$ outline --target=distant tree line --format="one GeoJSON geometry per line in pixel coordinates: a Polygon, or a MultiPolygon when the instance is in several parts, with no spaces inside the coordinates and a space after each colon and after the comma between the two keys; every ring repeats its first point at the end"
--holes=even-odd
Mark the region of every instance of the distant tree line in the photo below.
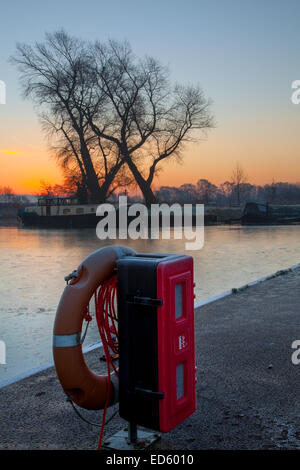
{"type": "Polygon", "coordinates": [[[0,186],[0,203],[3,204],[14,204],[12,205],[21,204],[26,204],[30,202],[28,198],[24,195],[16,195],[10,186],[0,186]]]}
{"type": "MultiPolygon", "coordinates": [[[[274,204],[300,204],[300,183],[293,184],[286,182],[274,182],[264,185],[256,185],[248,183],[237,183],[233,181],[226,181],[218,186],[205,179],[201,179],[195,184],[184,184],[180,186],[161,186],[159,190],[155,191],[156,200],[159,202],[186,204],[203,203],[201,204],[229,207],[238,206],[248,202],[256,202],[274,204]]],[[[57,197],[76,196],[76,186],[60,185],[56,184],[52,185],[42,180],[38,196],[52,196],[57,197]]],[[[0,186],[0,203],[13,204],[23,204],[30,203],[30,199],[23,195],[16,195],[10,186],[0,186]]],[[[125,191],[128,196],[128,202],[139,200],[139,197],[133,196],[129,193],[125,191]]],[[[117,201],[117,194],[112,193],[109,199],[117,201]]]]}
{"type": "Polygon", "coordinates": [[[248,183],[237,183],[233,181],[226,181],[220,185],[216,185],[205,179],[201,179],[195,184],[184,184],[178,187],[162,186],[156,193],[157,199],[162,202],[171,203],[177,202],[181,204],[188,203],[194,203],[213,204],[219,206],[237,206],[247,202],[256,202],[274,204],[300,204],[300,183],[293,184],[285,182],[273,182],[272,184],[260,185],[256,185],[248,183]]]}

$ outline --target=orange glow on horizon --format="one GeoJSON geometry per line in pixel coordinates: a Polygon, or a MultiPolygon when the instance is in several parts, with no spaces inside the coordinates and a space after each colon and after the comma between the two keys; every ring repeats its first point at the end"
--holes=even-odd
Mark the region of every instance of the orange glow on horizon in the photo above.
{"type": "MultiPolygon", "coordinates": [[[[278,136],[277,141],[264,138],[244,145],[245,135],[235,139],[223,135],[219,136],[210,135],[208,139],[185,148],[181,162],[174,160],[165,161],[152,187],[157,190],[160,186],[178,186],[188,183],[194,184],[200,179],[206,179],[217,185],[230,179],[235,164],[239,162],[248,176],[249,183],[262,185],[280,181],[294,183],[300,182],[300,163],[297,149],[292,142],[287,139],[283,142],[278,136]],[[284,159],[282,152],[283,147],[285,151],[284,159]]],[[[10,186],[16,194],[35,194],[39,191],[42,180],[50,184],[62,184],[63,176],[54,158],[52,158],[45,147],[34,146],[24,148],[0,149],[0,186],[10,186]]]]}
{"type": "Polygon", "coordinates": [[[19,149],[14,151],[0,150],[0,166],[1,170],[0,179],[0,186],[10,186],[16,194],[35,194],[39,191],[42,180],[49,182],[51,184],[61,184],[63,179],[60,171],[54,159],[50,158],[48,152],[43,149],[32,147],[33,148],[19,149]]]}
{"type": "Polygon", "coordinates": [[[15,155],[20,153],[18,152],[3,150],[0,149],[0,153],[2,153],[8,155],[15,155]]]}

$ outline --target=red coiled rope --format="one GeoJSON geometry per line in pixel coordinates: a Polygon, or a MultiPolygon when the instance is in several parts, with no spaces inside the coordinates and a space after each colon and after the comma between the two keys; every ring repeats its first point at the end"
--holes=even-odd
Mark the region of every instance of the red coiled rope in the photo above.
{"type": "Polygon", "coordinates": [[[109,400],[111,387],[111,379],[110,381],[111,368],[113,369],[116,375],[118,375],[118,371],[113,362],[111,354],[118,354],[119,349],[118,332],[118,322],[117,301],[116,290],[117,276],[113,275],[103,283],[95,293],[95,311],[97,323],[106,359],[108,382],[106,402],[104,408],[102,422],[98,444],[98,450],[101,450],[101,445],[105,422],[107,408],[109,404],[109,400]]]}

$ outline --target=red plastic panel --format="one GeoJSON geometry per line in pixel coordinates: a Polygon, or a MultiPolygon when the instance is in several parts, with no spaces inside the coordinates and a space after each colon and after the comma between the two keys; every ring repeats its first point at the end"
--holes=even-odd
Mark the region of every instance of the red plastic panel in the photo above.
{"type": "Polygon", "coordinates": [[[159,403],[160,428],[161,432],[168,432],[182,422],[196,410],[195,380],[195,355],[194,332],[194,304],[193,281],[193,257],[183,256],[174,260],[167,260],[159,263],[157,270],[157,298],[163,299],[163,305],[157,309],[158,341],[158,376],[159,392],[164,392],[164,398],[159,403]]]}

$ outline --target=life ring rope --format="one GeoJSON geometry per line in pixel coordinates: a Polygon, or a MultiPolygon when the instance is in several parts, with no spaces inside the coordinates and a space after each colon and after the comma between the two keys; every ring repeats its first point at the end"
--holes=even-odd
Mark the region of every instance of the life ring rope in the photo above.
{"type": "MultiPolygon", "coordinates": [[[[118,381],[115,373],[111,379],[107,376],[100,376],[91,371],[85,362],[82,350],[81,336],[82,324],[87,312],[87,307],[93,295],[102,284],[114,274],[117,260],[121,257],[136,254],[131,248],[110,246],[96,251],[87,257],[72,274],[67,280],[68,284],[63,293],[57,309],[53,332],[53,354],[56,371],[62,387],[67,395],[73,397],[74,403],[86,409],[103,409],[108,402],[108,406],[116,401],[118,393],[118,381]]],[[[112,289],[108,289],[111,295],[113,294],[112,289]]],[[[102,329],[102,323],[100,318],[100,326],[102,329]]]]}
{"type": "MultiPolygon", "coordinates": [[[[116,292],[117,276],[114,275],[102,283],[98,290],[94,294],[96,318],[100,336],[101,338],[105,355],[107,368],[108,386],[108,390],[102,418],[102,422],[97,449],[100,450],[101,446],[105,423],[107,410],[109,403],[110,390],[112,386],[111,379],[111,367],[113,370],[117,378],[118,376],[118,370],[115,366],[110,351],[117,355],[119,351],[118,334],[118,312],[115,307],[116,301],[116,292]]],[[[115,397],[116,400],[119,397],[115,397]]]]}

